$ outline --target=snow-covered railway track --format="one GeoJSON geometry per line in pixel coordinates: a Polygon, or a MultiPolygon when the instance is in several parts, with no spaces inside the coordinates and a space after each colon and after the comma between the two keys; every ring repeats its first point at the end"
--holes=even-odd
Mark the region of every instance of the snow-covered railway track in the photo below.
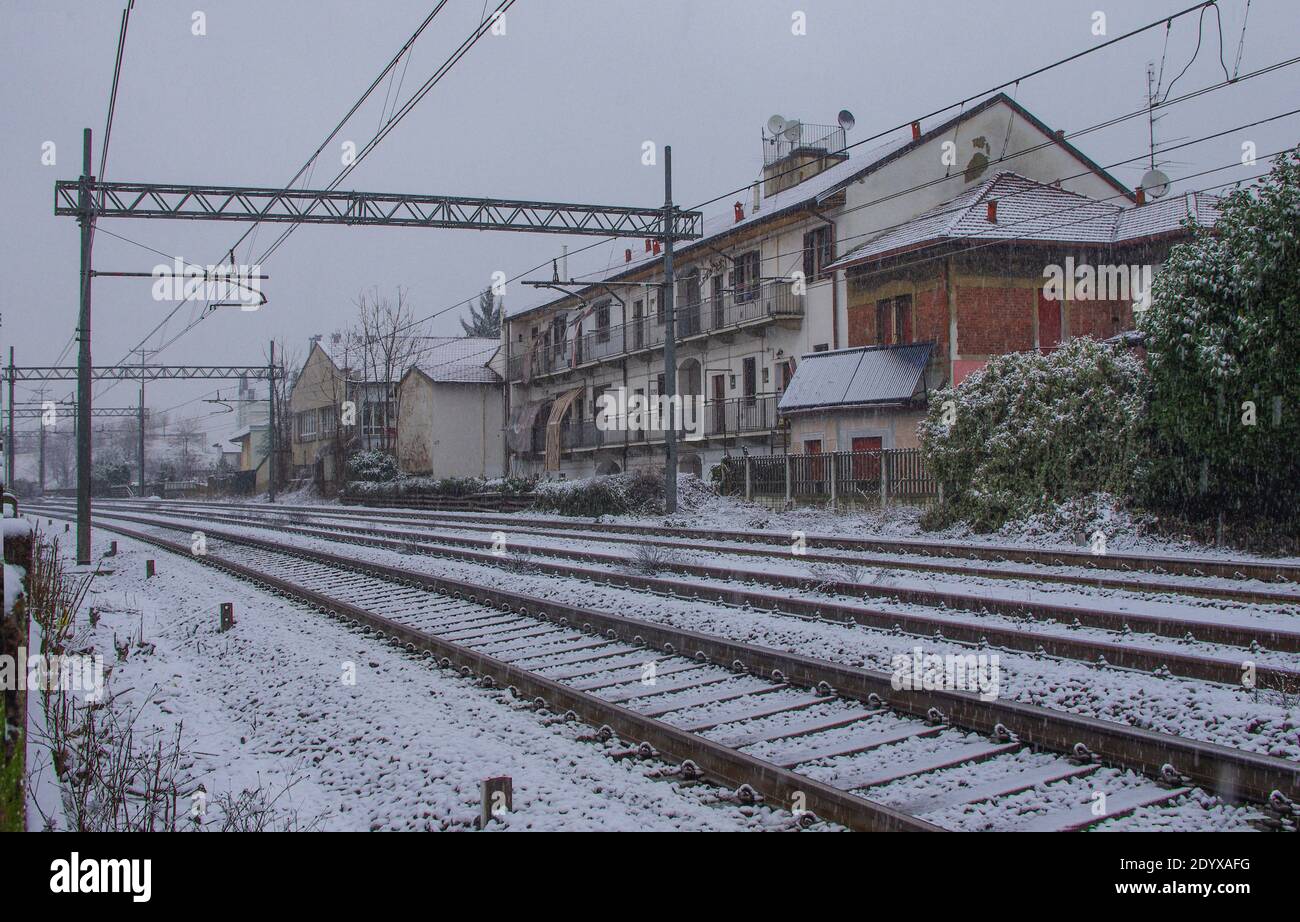
{"type": "MultiPolygon", "coordinates": [[[[577,717],[681,764],[681,769],[854,828],[931,829],[931,817],[952,828],[1084,828],[1141,810],[1201,829],[1220,827],[1265,815],[1211,801],[1210,789],[1230,799],[1270,803],[1286,814],[1300,790],[1300,768],[1287,761],[953,691],[891,690],[888,676],[675,628],[210,529],[204,562],[378,631],[387,638],[542,701],[548,710],[577,717]],[[1072,753],[1074,760],[1046,753],[1043,749],[1072,753]]],[[[190,546],[161,536],[190,530],[193,523],[149,523],[145,533],[100,519],[97,525],[189,556],[190,546]]]]}
{"type": "MultiPolygon", "coordinates": [[[[710,598],[733,605],[809,618],[855,623],[878,629],[897,629],[920,637],[1020,651],[1148,672],[1166,671],[1174,675],[1238,686],[1248,663],[1254,687],[1290,691],[1300,687],[1300,670],[1256,661],[1260,650],[1300,650],[1300,634],[1265,628],[1069,607],[1063,614],[1037,604],[1021,603],[1020,615],[1059,621],[1059,630],[1025,630],[988,623],[973,606],[966,618],[955,605],[940,615],[889,611],[807,595],[828,594],[855,597],[859,587],[800,578],[791,580],[747,571],[740,575],[717,567],[698,567],[709,582],[691,582],[626,572],[628,558],[523,544],[531,568],[565,578],[581,578],[606,585],[638,588],[688,599],[710,598]],[[1210,655],[1143,645],[1128,633],[1132,630],[1181,639],[1188,636],[1222,646],[1210,655]],[[1071,636],[1071,624],[1077,619],[1078,625],[1107,630],[1104,638],[1071,636]],[[762,592],[749,585],[765,582],[778,588],[803,590],[799,594],[762,592]],[[576,567],[561,560],[592,561],[605,567],[576,567]]],[[[512,559],[491,551],[492,541],[420,530],[378,527],[361,523],[292,524],[268,509],[223,512],[221,507],[191,505],[171,511],[174,516],[190,513],[195,520],[267,527],[304,536],[452,558],[499,567],[512,559]]],[[[127,518],[144,524],[152,520],[148,514],[127,518]]]]}
{"type": "MultiPolygon", "coordinates": [[[[656,564],[661,570],[714,579],[737,579],[804,591],[818,590],[867,598],[894,599],[906,603],[989,612],[1014,617],[1031,616],[1111,630],[1130,630],[1248,648],[1257,645],[1284,652],[1300,652],[1300,631],[1241,625],[1210,619],[1184,619],[1129,610],[1121,611],[1097,605],[1060,603],[1041,598],[1030,599],[1006,587],[981,586],[965,591],[937,590],[923,587],[877,584],[835,578],[834,568],[854,568],[857,559],[843,556],[791,555],[788,543],[783,550],[685,542],[659,542],[602,534],[560,534],[575,544],[590,543],[662,544],[665,548],[702,555],[763,557],[782,566],[746,568],[666,558],[656,564]],[[825,564],[831,568],[829,577],[778,572],[793,561],[803,566],[825,564]]],[[[265,518],[299,515],[358,533],[386,533],[373,523],[384,521],[419,529],[423,536],[465,547],[493,547],[498,543],[491,533],[501,532],[512,551],[607,565],[626,565],[630,555],[535,541],[546,534],[529,522],[483,526],[447,519],[393,518],[390,513],[363,517],[350,510],[219,503],[143,503],[133,502],[96,504],[100,508],[128,511],[144,508],[169,513],[189,511],[202,517],[225,515],[265,518]],[[487,532],[483,538],[437,530],[440,525],[457,532],[487,532]]],[[[1095,588],[1262,604],[1300,611],[1300,591],[1249,589],[1234,597],[1227,586],[1141,583],[1126,579],[1088,584],[1089,577],[1037,571],[1033,577],[1044,585],[1090,585],[1095,588]]],[[[992,580],[1004,578],[997,571],[981,568],[960,573],[992,580]]],[[[895,559],[870,561],[870,566],[896,570],[895,559]]]]}
{"type": "MultiPolygon", "coordinates": [[[[808,533],[805,542],[810,553],[831,550],[889,556],[889,567],[1034,580],[1048,579],[1109,588],[1135,588],[1133,580],[1108,577],[1096,570],[1157,577],[1223,578],[1238,581],[1259,581],[1293,587],[1300,586],[1300,564],[1252,559],[1110,552],[1099,556],[1088,551],[896,538],[864,538],[808,533]],[[1046,573],[1042,568],[1067,568],[1095,571],[1085,576],[1046,573]],[[973,570],[961,561],[984,562],[998,565],[973,570]],[[947,564],[932,560],[911,560],[907,557],[947,558],[947,564]]],[[[519,516],[404,509],[324,508],[319,505],[277,504],[284,511],[424,523],[517,528],[531,534],[593,532],[610,541],[622,540],[640,543],[649,537],[687,540],[687,547],[702,548],[705,541],[748,544],[750,553],[787,555],[792,536],[787,532],[756,529],[723,530],[710,528],[593,522],[561,517],[519,516]]],[[[1135,585],[1141,590],[1269,603],[1294,601],[1294,594],[1274,592],[1264,587],[1201,586],[1148,579],[1135,585]]],[[[265,504],[224,502],[191,504],[210,508],[215,505],[231,508],[265,509],[265,504]]],[[[178,501],[131,500],[130,505],[176,508],[178,501]]]]}

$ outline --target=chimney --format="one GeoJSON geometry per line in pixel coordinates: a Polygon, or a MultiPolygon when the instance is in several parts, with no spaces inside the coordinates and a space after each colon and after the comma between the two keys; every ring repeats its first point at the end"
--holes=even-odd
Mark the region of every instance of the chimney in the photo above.
{"type": "Polygon", "coordinates": [[[657,239],[653,241],[653,254],[657,256],[661,251],[661,242],[657,239]]]}
{"type": "Polygon", "coordinates": [[[653,240],[650,238],[645,238],[644,245],[645,243],[645,252],[650,254],[653,250],[653,240]]]}
{"type": "Polygon", "coordinates": [[[758,214],[761,206],[761,181],[755,181],[753,185],[753,193],[751,214],[758,214]]]}
{"type": "Polygon", "coordinates": [[[743,204],[740,200],[734,203],[735,223],[739,223],[744,220],[745,216],[743,204]]]}
{"type": "Polygon", "coordinates": [[[568,282],[570,278],[567,265],[568,245],[562,245],[562,251],[559,263],[559,273],[561,280],[568,282]]]}
{"type": "Polygon", "coordinates": [[[1136,200],[1138,205],[1142,206],[1146,204],[1146,195],[1144,187],[1139,187],[1136,191],[1136,200]]]}
{"type": "Polygon", "coordinates": [[[625,248],[625,263],[630,263],[632,259],[632,250],[629,248],[625,248]]]}
{"type": "Polygon", "coordinates": [[[987,205],[987,221],[994,224],[998,223],[998,213],[997,200],[995,199],[989,201],[987,205]]]}
{"type": "Polygon", "coordinates": [[[919,121],[915,121],[911,123],[912,139],[915,141],[919,140],[921,136],[921,126],[919,121]]]}

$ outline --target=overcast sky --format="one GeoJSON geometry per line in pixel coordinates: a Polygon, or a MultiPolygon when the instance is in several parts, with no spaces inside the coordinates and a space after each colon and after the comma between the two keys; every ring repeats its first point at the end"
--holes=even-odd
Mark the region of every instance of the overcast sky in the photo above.
{"type": "MultiPolygon", "coordinates": [[[[760,128],[772,113],[828,124],[846,107],[858,117],[850,143],[1097,43],[1093,13],[1103,11],[1108,38],[1184,8],[1189,0],[520,0],[507,17],[505,36],[486,36],[348,179],[344,188],[529,198],[649,206],[662,203],[662,172],[641,164],[643,141],[673,145],[676,200],[687,207],[753,180],[761,163],[760,128]],[[794,12],[806,13],[806,35],[791,34],[794,12]]],[[[285,184],[429,11],[431,0],[137,0],[129,31],[106,177],[111,180],[266,186],[285,184]],[[192,35],[193,10],[206,13],[206,36],[192,35]]],[[[75,219],[53,216],[53,182],[79,174],[82,127],[94,129],[97,166],[123,0],[0,0],[0,154],[0,301],[2,346],[15,345],[18,365],[52,364],[72,336],[77,314],[78,234],[75,219]],[[57,165],[41,165],[42,144],[56,144],[57,165]]],[[[512,276],[557,254],[563,237],[418,229],[305,226],[298,230],[264,267],[269,304],[258,312],[219,311],[171,346],[157,361],[259,363],[272,336],[304,354],[307,337],[349,324],[360,290],[407,288],[420,317],[470,299],[498,269],[512,276]]],[[[1019,85],[1017,99],[1054,128],[1075,130],[1143,106],[1147,64],[1166,53],[1163,28],[1019,85]]],[[[1299,65],[1180,105],[1157,126],[1158,143],[1194,138],[1296,107],[1299,65]]],[[[94,284],[94,364],[114,364],[175,306],[151,300],[147,280],[100,279],[94,284]]],[[[119,220],[103,221],[104,229],[193,263],[218,263],[245,224],[119,220]]],[[[1299,53],[1300,2],[1253,0],[1240,71],[1244,73],[1299,53]]],[[[469,33],[485,11],[483,0],[451,0],[414,48],[400,95],[408,96],[469,33]]],[[[1297,143],[1300,119],[1293,117],[1172,154],[1166,169],[1175,178],[1239,159],[1243,140],[1253,140],[1261,154],[1297,143]]],[[[1083,150],[1103,165],[1146,152],[1146,121],[1137,119],[1078,140],[1083,150]]],[[[224,383],[154,384],[148,404],[179,419],[210,412],[198,399],[224,383]]],[[[101,233],[95,240],[95,266],[104,271],[149,271],[162,260],[155,253],[101,233]]],[[[1175,95],[1221,80],[1218,28],[1210,12],[1200,55],[1175,88],[1175,95]]],[[[1198,30],[1193,17],[1178,21],[1168,41],[1165,87],[1193,56],[1198,30]]],[[[1224,59],[1234,71],[1246,0],[1222,0],[1224,59]]],[[[379,127],[383,91],[347,125],[339,138],[363,145],[379,127]]],[[[321,156],[312,185],[321,187],[341,167],[338,141],[321,156]]],[[[96,398],[101,405],[134,405],[135,385],[117,385],[96,398]]],[[[462,308],[441,314],[430,332],[457,335],[462,308]]],[[[236,255],[245,262],[275,239],[270,225],[236,255]]],[[[168,339],[193,317],[188,305],[162,331],[168,339]]],[[[1134,186],[1142,170],[1119,168],[1116,176],[1134,186]]],[[[513,286],[506,297],[516,305],[534,295],[513,286]]],[[[622,243],[601,248],[601,260],[619,258],[622,243]]],[[[216,435],[228,426],[205,419],[216,435]]]]}

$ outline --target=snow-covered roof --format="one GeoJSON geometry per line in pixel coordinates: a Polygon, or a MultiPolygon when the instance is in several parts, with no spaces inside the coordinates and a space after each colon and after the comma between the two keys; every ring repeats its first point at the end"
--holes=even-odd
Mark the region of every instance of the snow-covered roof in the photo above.
{"type": "Polygon", "coordinates": [[[898,403],[908,400],[915,394],[935,344],[927,342],[902,345],[862,347],[807,354],[803,356],[788,387],[783,395],[778,408],[782,413],[823,408],[898,403]]]}
{"type": "MultiPolygon", "coordinates": [[[[802,208],[818,207],[842,188],[865,177],[908,151],[952,130],[957,125],[998,104],[1004,104],[1039,130],[1049,142],[1057,144],[1124,195],[1130,194],[1126,187],[1005,93],[999,93],[915,138],[910,133],[874,145],[848,148],[848,158],[796,185],[761,200],[759,211],[753,211],[751,193],[738,193],[745,215],[737,222],[730,198],[713,206],[717,211],[705,214],[701,238],[678,246],[675,253],[687,257],[693,250],[718,245],[718,238],[802,208]]],[[[569,257],[571,278],[591,285],[631,275],[662,262],[663,254],[645,250],[641,240],[617,240],[604,257],[605,265],[598,264],[604,248],[596,248],[569,257]],[[623,250],[632,249],[632,261],[624,261],[623,250]]],[[[552,289],[542,289],[534,298],[507,310],[507,317],[514,318],[565,300],[567,295],[557,296],[552,289]]]]}
{"type": "Polygon", "coordinates": [[[1180,231],[1189,214],[1203,224],[1212,225],[1218,216],[1217,199],[1193,193],[1135,208],[1122,207],[1039,182],[1005,170],[976,187],[903,224],[887,229],[837,260],[828,268],[843,268],[890,256],[936,241],[979,241],[1008,240],[1107,245],[1123,243],[1180,231]],[[996,201],[996,220],[990,220],[989,205],[996,201]]]}
{"type": "Polygon", "coordinates": [[[501,378],[489,365],[501,346],[498,339],[479,337],[436,337],[425,340],[412,367],[419,370],[436,383],[448,383],[496,384],[501,382],[501,378]]]}
{"type": "MultiPolygon", "coordinates": [[[[797,185],[761,199],[759,211],[752,210],[752,193],[739,193],[745,213],[741,221],[736,221],[734,208],[730,199],[722,203],[718,211],[704,216],[701,238],[676,246],[676,253],[679,257],[687,255],[695,248],[714,243],[720,237],[768,220],[781,213],[816,203],[859,172],[880,162],[909,144],[911,140],[898,139],[851,153],[849,157],[797,185]]],[[[646,250],[641,240],[617,241],[608,258],[618,261],[601,266],[588,259],[581,270],[573,264],[577,256],[570,256],[570,276],[585,283],[596,284],[657,265],[663,261],[662,251],[646,250]],[[625,262],[623,249],[632,249],[632,259],[625,262]]],[[[513,318],[565,298],[548,289],[545,294],[508,313],[513,318]]]]}

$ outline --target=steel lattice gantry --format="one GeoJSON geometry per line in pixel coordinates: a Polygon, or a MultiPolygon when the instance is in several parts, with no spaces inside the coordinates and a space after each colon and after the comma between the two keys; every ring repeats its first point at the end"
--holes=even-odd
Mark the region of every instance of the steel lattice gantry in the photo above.
{"type": "MultiPolygon", "coordinates": [[[[91,375],[92,380],[126,381],[179,379],[183,380],[228,379],[246,378],[250,380],[267,380],[283,378],[285,372],[283,368],[272,369],[268,366],[163,366],[157,365],[135,366],[124,364],[117,366],[93,368],[91,375]]],[[[44,366],[10,367],[0,366],[0,381],[8,381],[12,373],[13,380],[75,380],[78,376],[78,366],[44,366]]]]}
{"type": "MultiPolygon", "coordinates": [[[[55,215],[75,216],[83,213],[78,199],[84,187],[99,200],[95,206],[95,218],[145,218],[277,222],[282,223],[402,226],[605,236],[664,238],[664,207],[642,208],[435,195],[183,185],[119,182],[89,182],[71,180],[55,182],[55,215]]],[[[677,241],[702,237],[703,212],[675,210],[671,237],[677,241]]]]}
{"type": "MultiPolygon", "coordinates": [[[[52,403],[51,407],[17,407],[12,411],[15,418],[20,419],[43,418],[48,412],[53,411],[57,417],[65,417],[74,416],[76,412],[75,405],[64,403],[52,403]]],[[[93,417],[106,418],[137,418],[142,415],[140,407],[93,407],[91,413],[93,417]]],[[[142,411],[145,417],[150,416],[147,408],[142,411]]]]}
{"type": "MultiPolygon", "coordinates": [[[[175,219],[269,223],[423,227],[620,237],[655,237],[664,241],[668,321],[665,357],[672,358],[673,245],[676,241],[698,239],[703,235],[703,213],[676,208],[671,196],[671,147],[664,146],[666,199],[662,207],[650,208],[414,194],[98,181],[91,171],[92,133],[84,129],[81,178],[55,182],[55,215],[77,217],[81,234],[78,400],[83,420],[79,431],[88,431],[92,381],[90,349],[93,227],[100,218],[175,219]]],[[[78,499],[77,562],[90,563],[90,470],[93,452],[88,438],[78,442],[78,499]]],[[[667,435],[666,510],[675,511],[675,445],[672,431],[667,435]]],[[[271,400],[271,458],[268,494],[275,501],[275,403],[271,400]]],[[[118,380],[145,380],[124,368],[110,370],[118,380]]],[[[668,396],[675,394],[675,375],[669,375],[668,396]]],[[[58,374],[47,374],[45,380],[63,378],[58,374]]],[[[173,377],[206,377],[197,373],[173,377]]]]}

